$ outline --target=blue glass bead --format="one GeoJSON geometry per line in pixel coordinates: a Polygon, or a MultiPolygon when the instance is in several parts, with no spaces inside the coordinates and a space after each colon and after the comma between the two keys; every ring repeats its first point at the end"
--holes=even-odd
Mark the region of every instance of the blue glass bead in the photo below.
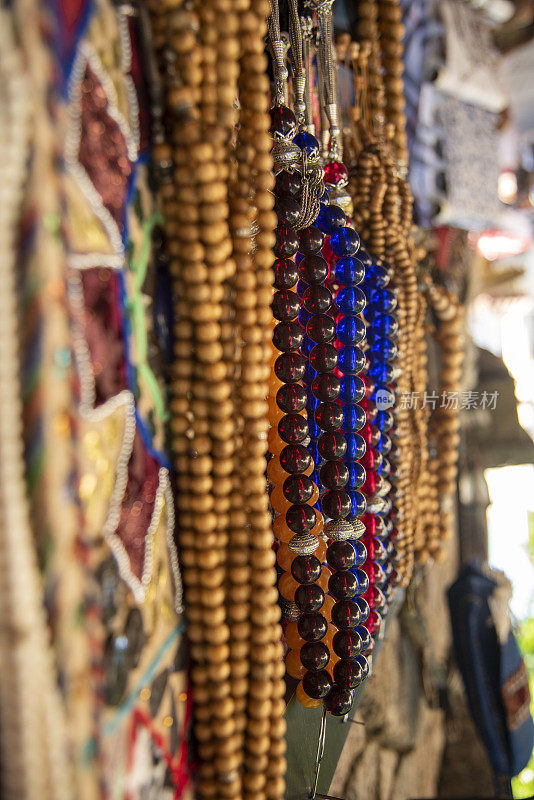
{"type": "Polygon", "coordinates": [[[344,286],[353,286],[361,283],[364,278],[365,272],[365,266],[361,259],[359,256],[349,256],[339,259],[335,265],[335,276],[339,283],[344,286]]]}
{"type": "Polygon", "coordinates": [[[364,410],[360,405],[357,404],[353,405],[344,405],[344,413],[343,430],[347,433],[351,433],[359,431],[366,423],[366,415],[364,410]]]}
{"type": "Polygon", "coordinates": [[[306,336],[303,341],[300,348],[302,355],[304,355],[307,359],[308,357],[310,352],[314,345],[314,342],[313,342],[306,336]]]}
{"type": "Polygon", "coordinates": [[[357,490],[365,483],[366,477],[366,470],[360,462],[347,462],[346,465],[349,471],[349,477],[345,489],[348,491],[353,491],[357,490]]]}
{"type": "Polygon", "coordinates": [[[356,561],[354,566],[358,567],[362,566],[365,562],[367,558],[367,550],[365,546],[361,540],[351,541],[356,552],[356,561]]]}
{"type": "Polygon", "coordinates": [[[362,436],[356,433],[347,433],[345,437],[347,445],[345,460],[346,462],[357,461],[361,459],[364,456],[366,449],[365,441],[362,436]]]}
{"type": "Polygon", "coordinates": [[[296,286],[296,290],[300,298],[301,297],[302,297],[309,288],[309,284],[304,281],[300,279],[299,279],[296,286]]]}
{"type": "Polygon", "coordinates": [[[369,673],[369,665],[367,660],[364,655],[358,655],[355,660],[361,668],[362,672],[362,682],[368,677],[369,673]]]}
{"type": "Polygon", "coordinates": [[[389,363],[385,363],[375,363],[370,366],[368,373],[377,383],[390,384],[393,380],[393,368],[389,363]]]}
{"type": "Polygon", "coordinates": [[[361,624],[364,624],[368,620],[370,613],[370,608],[367,602],[363,597],[357,597],[353,599],[357,604],[360,611],[361,617],[361,624]]]}
{"type": "Polygon", "coordinates": [[[372,337],[372,342],[369,349],[369,353],[374,356],[383,361],[392,361],[397,355],[397,346],[390,338],[378,338],[372,337]]]}
{"type": "Polygon", "coordinates": [[[367,575],[363,570],[359,568],[355,569],[353,567],[353,571],[359,582],[359,590],[358,594],[362,595],[368,590],[369,586],[369,579],[367,575]]]}
{"type": "Polygon", "coordinates": [[[349,404],[353,404],[361,401],[365,395],[366,390],[364,381],[358,376],[343,376],[341,379],[341,387],[340,396],[344,403],[349,404]]]}
{"type": "Polygon", "coordinates": [[[338,206],[327,204],[322,204],[318,215],[316,219],[315,224],[324,234],[331,234],[346,224],[346,216],[342,210],[338,206]]]}
{"type": "Polygon", "coordinates": [[[308,427],[309,435],[311,439],[318,439],[319,435],[322,433],[322,429],[318,426],[315,420],[314,416],[310,415],[308,419],[308,427]]]}
{"type": "Polygon", "coordinates": [[[330,241],[330,247],[333,253],[341,257],[354,255],[358,251],[360,244],[360,237],[354,230],[348,227],[343,227],[331,234],[330,241]]]}
{"type": "Polygon", "coordinates": [[[357,491],[348,491],[351,501],[351,513],[349,516],[352,518],[361,516],[365,513],[367,505],[365,496],[361,492],[357,491]]]}
{"type": "MultiPolygon", "coordinates": [[[[317,468],[319,460],[320,460],[320,456],[316,442],[312,440],[307,448],[313,460],[315,467],[317,468]]],[[[322,433],[322,431],[319,432],[322,433]]]]}
{"type": "Polygon", "coordinates": [[[305,256],[305,255],[299,252],[295,254],[294,258],[297,265],[300,263],[305,256]]]}
{"type": "Polygon", "coordinates": [[[309,320],[312,315],[307,309],[303,308],[302,308],[300,312],[299,311],[298,319],[302,327],[305,329],[309,320]]]}
{"type": "Polygon", "coordinates": [[[397,301],[395,295],[389,289],[376,289],[371,293],[369,305],[373,307],[374,311],[380,311],[390,313],[397,307],[397,301]]]}
{"type": "Polygon", "coordinates": [[[378,413],[375,422],[380,431],[389,431],[393,425],[394,422],[392,413],[387,410],[378,411],[378,413]]]}
{"type": "Polygon", "coordinates": [[[362,247],[361,246],[359,254],[362,259],[367,267],[372,267],[374,263],[373,260],[367,251],[362,247]]]}
{"type": "Polygon", "coordinates": [[[364,625],[359,625],[355,629],[361,637],[363,644],[362,649],[364,653],[368,649],[371,643],[371,636],[368,629],[364,625]]]}
{"type": "Polygon", "coordinates": [[[398,332],[398,322],[395,315],[382,313],[374,315],[370,327],[372,333],[381,336],[395,336],[398,332]]]}
{"type": "Polygon", "coordinates": [[[315,136],[305,131],[302,131],[297,134],[293,140],[296,145],[307,152],[309,158],[314,159],[319,158],[319,143],[315,136]]]}
{"type": "MultiPolygon", "coordinates": [[[[311,363],[307,362],[305,371],[303,379],[304,384],[309,386],[312,382],[316,375],[316,372],[310,364],[311,363]]],[[[313,342],[306,340],[310,344],[312,349],[315,346],[313,342]]]]}
{"type": "Polygon", "coordinates": [[[388,455],[391,450],[392,442],[389,436],[384,432],[381,436],[379,441],[377,445],[377,450],[384,456],[388,455]]]}
{"type": "Polygon", "coordinates": [[[339,290],[336,297],[336,306],[343,314],[352,315],[357,315],[361,313],[365,307],[366,301],[364,293],[358,287],[348,287],[339,290]]]}
{"type": "Polygon", "coordinates": [[[369,277],[370,281],[374,284],[376,288],[384,288],[390,283],[390,275],[388,269],[382,265],[372,264],[367,269],[366,273],[369,277]]]}
{"type": "Polygon", "coordinates": [[[337,337],[342,344],[347,345],[352,345],[360,343],[365,338],[366,330],[365,325],[359,317],[351,316],[346,316],[340,319],[336,327],[337,337]]]}
{"type": "Polygon", "coordinates": [[[365,356],[361,348],[353,346],[345,346],[338,351],[338,367],[341,372],[346,375],[355,375],[360,373],[365,366],[365,356]]]}

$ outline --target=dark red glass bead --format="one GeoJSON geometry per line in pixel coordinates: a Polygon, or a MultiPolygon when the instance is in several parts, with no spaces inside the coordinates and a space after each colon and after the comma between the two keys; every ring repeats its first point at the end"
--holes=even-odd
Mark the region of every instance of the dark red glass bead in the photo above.
{"type": "Polygon", "coordinates": [[[341,571],[333,573],[330,577],[328,585],[330,594],[335,598],[339,600],[349,599],[355,596],[359,591],[360,583],[356,575],[349,571],[341,571]]]}
{"type": "Polygon", "coordinates": [[[286,512],[286,522],[291,531],[297,534],[303,534],[308,532],[314,525],[316,521],[316,512],[314,508],[308,504],[293,504],[286,512]]]}
{"type": "Polygon", "coordinates": [[[307,642],[313,642],[321,640],[326,635],[327,629],[327,622],[324,616],[318,612],[304,613],[299,619],[297,625],[300,636],[307,642]]]}
{"type": "Polygon", "coordinates": [[[303,302],[306,309],[313,314],[325,314],[330,308],[332,304],[332,296],[330,291],[325,286],[319,285],[311,285],[306,291],[303,298],[303,302]]]}
{"type": "Polygon", "coordinates": [[[292,503],[307,503],[313,494],[315,486],[313,480],[309,477],[305,475],[290,475],[285,480],[283,486],[283,492],[286,499],[292,503]]]}
{"type": "Polygon", "coordinates": [[[289,444],[299,443],[305,439],[308,434],[308,427],[307,420],[301,414],[290,414],[283,417],[278,424],[278,431],[282,440],[289,444]]]}
{"type": "Polygon", "coordinates": [[[365,453],[360,460],[360,463],[368,470],[373,470],[375,467],[375,451],[371,448],[368,447],[365,453]]]}
{"type": "Polygon", "coordinates": [[[350,690],[355,688],[363,682],[363,671],[360,664],[355,660],[347,660],[341,659],[334,665],[333,675],[336,685],[345,690],[350,690]]]}
{"type": "Polygon", "coordinates": [[[330,342],[334,338],[336,331],[335,321],[330,316],[323,314],[319,315],[312,315],[308,321],[306,327],[306,331],[309,337],[313,342],[322,343],[330,342]]]}
{"type": "Polygon", "coordinates": [[[276,289],[288,289],[292,287],[297,283],[299,274],[298,266],[290,259],[281,258],[275,260],[273,265],[274,279],[273,283],[276,289]]]}
{"type": "Polygon", "coordinates": [[[355,627],[361,623],[362,617],[358,604],[353,600],[340,600],[333,605],[331,614],[333,623],[339,630],[347,630],[355,627]]]}
{"type": "Polygon", "coordinates": [[[292,195],[297,195],[300,191],[302,187],[302,174],[297,170],[290,172],[283,170],[276,175],[274,191],[277,196],[285,194],[292,195]]]}
{"type": "MultiPolygon", "coordinates": [[[[302,647],[300,651],[300,659],[303,666],[309,670],[321,670],[327,665],[330,658],[330,653],[328,647],[322,642],[307,642],[302,647]]],[[[309,587],[298,587],[297,592],[301,590],[311,588],[309,587]]]]}
{"type": "Polygon", "coordinates": [[[360,634],[360,625],[354,629],[340,631],[336,633],[333,639],[333,647],[334,651],[340,658],[349,659],[353,659],[358,655],[365,650],[363,638],[360,634]]]}
{"type": "Polygon", "coordinates": [[[307,448],[299,444],[295,445],[288,445],[281,450],[280,459],[280,464],[285,471],[291,474],[297,474],[305,472],[311,464],[311,456],[307,448]]]}
{"type": "Polygon", "coordinates": [[[374,392],[376,387],[375,382],[371,376],[367,375],[364,379],[365,384],[366,388],[365,395],[366,398],[370,398],[374,392]]]}
{"type": "Polygon", "coordinates": [[[332,431],[321,434],[318,441],[318,449],[321,456],[327,460],[335,460],[343,458],[346,451],[346,441],[344,435],[338,431],[332,431]]]}
{"type": "Polygon", "coordinates": [[[385,434],[381,434],[378,428],[374,425],[370,423],[371,433],[371,446],[376,448],[380,441],[384,439],[385,434]]]}
{"type": "Polygon", "coordinates": [[[377,414],[377,410],[376,405],[372,401],[365,397],[360,403],[361,406],[366,412],[368,422],[373,422],[376,418],[377,414]]]}
{"type": "Polygon", "coordinates": [[[301,411],[305,408],[307,401],[307,393],[305,388],[298,384],[285,384],[278,389],[276,396],[276,401],[279,408],[285,413],[293,413],[301,411]]]}
{"type": "MultiPolygon", "coordinates": [[[[327,547],[326,558],[328,563],[333,571],[341,571],[350,569],[355,563],[356,559],[356,551],[350,541],[335,541],[327,547]]],[[[323,509],[323,504],[321,501],[321,506],[323,509]]]]}
{"type": "Polygon", "coordinates": [[[330,402],[326,403],[320,403],[316,409],[314,414],[316,422],[321,429],[325,431],[330,431],[339,429],[342,426],[344,417],[343,412],[343,408],[335,402],[330,402]]]}
{"type": "Polygon", "coordinates": [[[332,688],[332,680],[330,674],[324,669],[317,671],[308,671],[303,678],[302,683],[305,692],[310,698],[319,699],[326,697],[332,688]]]}
{"type": "Polygon", "coordinates": [[[273,251],[276,257],[289,257],[294,255],[298,250],[299,242],[296,230],[286,224],[280,224],[275,229],[275,244],[273,251]]]}
{"type": "Polygon", "coordinates": [[[309,361],[312,368],[319,372],[330,372],[336,368],[338,359],[338,352],[334,346],[329,344],[318,344],[314,346],[309,355],[309,361]]]}
{"type": "Polygon", "coordinates": [[[349,471],[347,465],[339,460],[334,461],[328,461],[323,464],[320,469],[320,478],[322,485],[329,489],[339,489],[344,487],[349,477],[349,471]]]}
{"type": "Polygon", "coordinates": [[[274,293],[271,305],[274,317],[281,321],[287,321],[294,320],[298,315],[301,309],[301,300],[295,292],[288,290],[279,290],[274,293]]]}
{"type": "Polygon", "coordinates": [[[312,612],[319,611],[323,606],[325,597],[324,592],[320,585],[316,583],[311,583],[298,586],[295,592],[295,602],[300,611],[305,612],[312,612]]]}
{"type": "Polygon", "coordinates": [[[349,713],[352,707],[354,699],[353,691],[344,689],[334,684],[333,688],[324,700],[323,703],[326,709],[334,716],[344,716],[349,713]]]}
{"type": "Polygon", "coordinates": [[[341,381],[334,373],[320,373],[313,379],[311,387],[314,397],[323,402],[335,400],[339,395],[341,390],[341,381]]]}
{"type": "Polygon", "coordinates": [[[304,332],[300,324],[297,320],[278,323],[273,330],[272,341],[276,349],[285,352],[292,350],[297,350],[301,347],[304,337],[304,332]]]}
{"type": "Polygon", "coordinates": [[[286,138],[291,137],[296,134],[297,128],[297,120],[295,115],[291,109],[284,105],[279,105],[271,108],[269,113],[271,122],[270,131],[272,136],[286,138]]]}
{"type": "Polygon", "coordinates": [[[371,632],[372,636],[376,636],[380,631],[382,623],[382,618],[377,611],[373,610],[370,616],[369,621],[371,628],[371,632]]]}
{"type": "Polygon", "coordinates": [[[278,223],[284,223],[291,226],[295,226],[298,223],[301,209],[301,203],[294,197],[286,195],[283,195],[276,198],[274,208],[278,218],[278,223]]]}
{"type": "Polygon", "coordinates": [[[316,254],[310,255],[304,257],[299,264],[299,270],[301,279],[305,282],[311,284],[316,284],[323,283],[329,273],[329,267],[327,261],[321,256],[316,254]]]}
{"type": "Polygon", "coordinates": [[[333,519],[341,519],[347,517],[351,511],[352,507],[351,498],[349,494],[342,489],[333,489],[325,492],[321,499],[321,511],[327,516],[333,519]]]}
{"type": "Polygon", "coordinates": [[[324,234],[315,226],[310,226],[312,227],[305,228],[299,231],[299,242],[300,240],[299,250],[302,254],[307,255],[317,253],[321,250],[324,240],[324,234]]]}
{"type": "Polygon", "coordinates": [[[294,558],[291,567],[291,573],[297,582],[301,584],[313,584],[317,581],[321,574],[321,564],[318,558],[313,555],[302,555],[294,558]]]}
{"type": "Polygon", "coordinates": [[[348,181],[348,172],[346,167],[341,161],[333,161],[325,164],[323,178],[325,185],[330,186],[346,185],[348,181]]]}
{"type": "Polygon", "coordinates": [[[287,352],[281,354],[276,360],[274,366],[274,371],[277,378],[284,383],[296,383],[302,380],[304,376],[306,368],[306,360],[299,353],[293,352],[287,352]]]}

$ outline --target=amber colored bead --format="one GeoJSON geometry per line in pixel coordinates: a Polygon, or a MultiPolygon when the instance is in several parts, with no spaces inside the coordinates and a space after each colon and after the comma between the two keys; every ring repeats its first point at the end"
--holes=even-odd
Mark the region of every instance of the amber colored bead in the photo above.
{"type": "Polygon", "coordinates": [[[289,542],[291,538],[295,535],[294,532],[289,529],[286,522],[284,512],[275,517],[273,524],[273,530],[274,534],[280,541],[285,542],[289,542]]]}
{"type": "Polygon", "coordinates": [[[316,708],[322,705],[322,699],[313,699],[307,695],[304,689],[301,681],[298,685],[296,691],[296,695],[298,700],[303,707],[308,708],[316,708]]]}
{"type": "MultiPolygon", "coordinates": [[[[317,536],[321,535],[324,525],[324,519],[321,513],[317,511],[317,519],[314,527],[310,530],[310,534],[317,536]]],[[[320,558],[321,561],[324,561],[324,555],[323,558],[320,558]]]]}
{"type": "Polygon", "coordinates": [[[279,455],[275,455],[268,463],[267,468],[267,476],[270,482],[276,485],[278,484],[282,484],[288,473],[284,470],[280,463],[280,459],[279,455]]]}
{"type": "Polygon", "coordinates": [[[290,649],[295,650],[299,652],[306,641],[300,636],[296,622],[290,622],[286,627],[284,631],[284,637],[287,645],[290,649]]]}
{"type": "Polygon", "coordinates": [[[299,680],[302,679],[306,672],[306,669],[301,662],[300,656],[300,652],[296,650],[290,650],[287,654],[285,660],[286,672],[292,677],[299,680]]]}
{"type": "MultiPolygon", "coordinates": [[[[326,555],[327,546],[325,541],[323,539],[319,539],[319,544],[314,554],[322,563],[324,563],[326,555]]],[[[312,529],[311,533],[315,532],[312,529]]],[[[318,516],[322,516],[319,513],[318,516]]]]}
{"type": "Polygon", "coordinates": [[[294,601],[295,592],[299,585],[290,573],[284,572],[280,578],[278,584],[279,591],[282,596],[285,600],[294,601]]]}
{"type": "MultiPolygon", "coordinates": [[[[328,587],[328,583],[331,575],[331,571],[327,566],[323,566],[320,577],[317,582],[323,589],[326,593],[328,587]]],[[[316,551],[315,555],[319,558],[317,551],[316,551]]]]}
{"type": "Polygon", "coordinates": [[[291,565],[295,557],[295,553],[289,549],[288,544],[282,543],[278,549],[277,554],[277,562],[284,571],[289,573],[291,570],[291,565]]]}
{"type": "Polygon", "coordinates": [[[282,485],[279,484],[272,489],[270,496],[270,502],[272,507],[276,512],[280,514],[285,513],[291,504],[286,498],[283,493],[282,485]]]}
{"type": "Polygon", "coordinates": [[[324,603],[321,612],[326,618],[329,623],[331,620],[331,616],[333,607],[336,601],[330,594],[326,594],[324,603]]]}

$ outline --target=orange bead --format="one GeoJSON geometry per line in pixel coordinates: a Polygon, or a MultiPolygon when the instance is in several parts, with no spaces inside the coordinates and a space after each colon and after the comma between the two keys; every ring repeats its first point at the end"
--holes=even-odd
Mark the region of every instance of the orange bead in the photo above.
{"type": "Polygon", "coordinates": [[[295,553],[292,552],[286,544],[282,544],[278,550],[277,557],[277,561],[281,568],[286,572],[290,572],[292,562],[295,557],[295,553]]]}
{"type": "Polygon", "coordinates": [[[276,485],[283,483],[288,474],[282,467],[280,463],[280,459],[278,455],[275,455],[269,462],[267,466],[267,476],[270,482],[276,485]]]}
{"type": "Polygon", "coordinates": [[[278,484],[272,491],[270,495],[270,500],[272,508],[278,513],[285,513],[291,504],[289,502],[285,497],[283,493],[282,485],[278,484]]]}
{"type": "MultiPolygon", "coordinates": [[[[337,629],[331,624],[329,624],[326,634],[321,641],[326,645],[331,653],[333,652],[333,636],[337,633],[337,629]]],[[[323,609],[319,612],[324,615],[323,609]]]]}
{"type": "Polygon", "coordinates": [[[325,600],[321,609],[320,612],[327,620],[330,624],[332,608],[336,601],[332,596],[325,594],[325,600]]]}
{"type": "Polygon", "coordinates": [[[268,448],[270,452],[274,455],[279,455],[283,448],[285,447],[286,443],[282,441],[278,432],[276,424],[273,424],[271,420],[272,427],[269,429],[267,438],[268,448]]]}
{"type": "Polygon", "coordinates": [[[293,650],[299,652],[305,642],[302,638],[298,632],[297,622],[290,622],[286,627],[284,633],[285,640],[288,647],[293,650]]]}
{"type": "Polygon", "coordinates": [[[317,581],[326,593],[328,588],[328,581],[331,575],[331,571],[327,566],[323,566],[321,573],[321,575],[317,581]]]}
{"type": "Polygon", "coordinates": [[[300,660],[300,652],[296,650],[290,650],[286,656],[285,660],[286,670],[289,675],[294,678],[300,680],[304,675],[306,671],[300,660]]]}
{"type": "Polygon", "coordinates": [[[279,581],[278,586],[279,591],[282,596],[285,599],[289,601],[294,601],[295,596],[295,592],[299,585],[292,576],[289,572],[284,572],[279,581]]]}
{"type": "Polygon", "coordinates": [[[288,527],[286,522],[285,513],[276,515],[273,525],[273,531],[275,535],[281,542],[287,542],[295,535],[288,527]]]}
{"type": "Polygon", "coordinates": [[[325,668],[329,673],[333,678],[333,672],[335,664],[340,660],[339,656],[338,656],[330,650],[331,653],[329,661],[326,666],[325,668]]]}
{"type": "Polygon", "coordinates": [[[322,703],[322,699],[314,699],[308,696],[305,692],[301,681],[298,685],[296,690],[296,694],[297,698],[301,705],[307,708],[315,708],[319,707],[322,703]]]}
{"type": "Polygon", "coordinates": [[[324,524],[324,520],[323,516],[321,512],[317,511],[316,521],[313,527],[310,531],[310,533],[316,536],[320,536],[323,530],[324,524]]]}
{"type": "Polygon", "coordinates": [[[325,560],[327,547],[326,543],[323,539],[319,539],[319,544],[317,549],[314,554],[319,560],[322,564],[325,560]]]}

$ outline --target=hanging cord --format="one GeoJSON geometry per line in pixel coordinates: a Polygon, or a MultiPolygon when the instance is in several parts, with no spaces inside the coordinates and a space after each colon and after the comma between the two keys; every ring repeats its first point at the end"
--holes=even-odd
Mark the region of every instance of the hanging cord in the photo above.
{"type": "Polygon", "coordinates": [[[339,125],[337,91],[336,56],[333,37],[333,16],[332,12],[333,0],[323,0],[315,5],[317,15],[319,31],[318,61],[320,86],[323,93],[324,111],[329,124],[330,137],[328,152],[323,155],[332,160],[342,160],[343,153],[341,129],[339,125]]]}

